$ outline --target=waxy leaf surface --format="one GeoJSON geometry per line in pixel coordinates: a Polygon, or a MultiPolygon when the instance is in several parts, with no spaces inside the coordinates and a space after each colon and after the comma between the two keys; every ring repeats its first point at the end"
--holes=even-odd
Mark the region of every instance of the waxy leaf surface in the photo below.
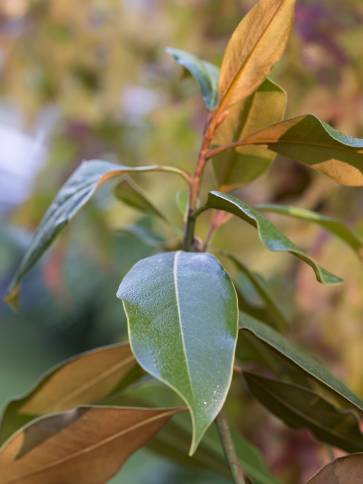
{"type": "Polygon", "coordinates": [[[67,360],[50,371],[27,396],[13,401],[8,404],[2,416],[0,428],[0,444],[6,441],[8,437],[26,423],[41,415],[69,410],[80,405],[98,403],[106,397],[134,380],[137,375],[136,361],[128,344],[117,344],[87,352],[67,360]]]}
{"type": "Polygon", "coordinates": [[[319,440],[349,452],[358,452],[363,450],[363,436],[359,428],[359,421],[353,412],[339,409],[312,390],[290,383],[264,377],[244,371],[244,376],[252,393],[266,408],[290,427],[298,429],[302,428],[309,429],[315,436],[319,440]]]}
{"type": "Polygon", "coordinates": [[[301,208],[290,206],[274,204],[261,204],[254,207],[263,212],[269,212],[298,219],[317,224],[337,237],[346,243],[357,253],[359,257],[363,257],[363,239],[361,239],[357,233],[342,221],[336,218],[319,214],[315,212],[301,208]]]}
{"type": "Polygon", "coordinates": [[[132,172],[150,172],[168,169],[167,167],[149,166],[127,166],[95,160],[82,163],[65,183],[56,196],[53,202],[44,216],[34,235],[33,239],[21,262],[19,267],[10,285],[7,300],[10,304],[16,306],[18,294],[18,286],[23,278],[30,270],[40,258],[56,237],[67,224],[88,201],[96,191],[99,186],[113,178],[119,176],[132,172]]]}
{"type": "Polygon", "coordinates": [[[286,251],[302,260],[312,267],[316,275],[317,280],[325,284],[336,284],[342,282],[342,279],[332,274],[320,266],[311,258],[301,250],[282,233],[260,212],[236,197],[222,192],[213,191],[208,194],[207,208],[212,208],[226,211],[242,219],[257,229],[260,240],[266,247],[272,251],[286,251]]]}
{"type": "Polygon", "coordinates": [[[206,253],[192,253],[179,251],[157,255],[139,261],[123,279],[117,294],[123,302],[128,321],[130,344],[137,360],[146,371],[175,390],[186,403],[190,411],[193,425],[193,437],[191,451],[193,453],[206,430],[215,418],[223,405],[231,382],[238,325],[238,310],[236,292],[230,279],[213,255],[206,253]]]}
{"type": "Polygon", "coordinates": [[[204,101],[208,109],[211,110],[215,109],[218,103],[218,92],[219,68],[213,64],[200,59],[192,54],[182,50],[171,48],[167,48],[166,51],[181,65],[187,69],[198,82],[202,95],[204,101]]]}
{"type": "Polygon", "coordinates": [[[326,466],[315,476],[310,480],[309,480],[307,484],[362,484],[363,457],[363,453],[358,453],[339,458],[326,466]]]}
{"type": "Polygon", "coordinates": [[[317,392],[333,403],[347,409],[357,410],[361,414],[363,411],[363,401],[352,392],[347,386],[328,371],[325,366],[303,352],[271,327],[252,317],[241,314],[240,323],[240,329],[244,332],[250,333],[257,342],[263,343],[263,348],[267,353],[267,357],[272,363],[270,369],[273,371],[276,358],[274,355],[282,356],[286,361],[287,365],[292,366],[295,373],[295,379],[299,378],[300,385],[300,374],[304,375],[302,380],[307,382],[317,392]]]}
{"type": "MultiPolygon", "coordinates": [[[[232,106],[227,117],[217,130],[212,144],[223,146],[242,139],[264,128],[282,120],[286,111],[287,96],[285,91],[279,86],[269,79],[266,79],[253,94],[246,99],[232,106]]],[[[277,155],[263,146],[248,145],[250,146],[240,146],[235,149],[228,150],[213,159],[214,170],[219,187],[223,191],[229,191],[255,179],[267,169],[277,155]]]]}
{"type": "Polygon", "coordinates": [[[220,104],[217,112],[223,112],[235,103],[248,97],[263,82],[270,72],[274,64],[279,60],[285,49],[293,23],[295,4],[295,0],[260,0],[248,13],[242,20],[232,35],[225,52],[222,64],[219,85],[220,104]]]}
{"type": "Polygon", "coordinates": [[[53,484],[57,483],[82,484],[98,484],[106,482],[114,476],[130,455],[143,446],[156,434],[179,409],[108,408],[100,407],[78,407],[77,409],[63,413],[55,414],[39,419],[15,434],[0,450],[0,484],[53,484]]]}
{"type": "Polygon", "coordinates": [[[270,150],[305,164],[327,175],[342,185],[363,186],[363,139],[355,138],[343,134],[312,115],[304,115],[273,125],[245,138],[244,144],[266,145],[270,150]]]}

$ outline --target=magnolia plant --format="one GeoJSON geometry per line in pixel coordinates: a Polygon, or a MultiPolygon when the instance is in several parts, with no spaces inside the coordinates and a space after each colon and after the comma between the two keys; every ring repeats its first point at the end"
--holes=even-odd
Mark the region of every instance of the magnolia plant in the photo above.
{"type": "Polygon", "coordinates": [[[0,482],[29,484],[71,482],[97,484],[109,480],[133,452],[145,446],[183,465],[213,471],[236,483],[276,483],[257,450],[231,427],[223,409],[233,378],[243,379],[251,395],[289,427],[309,429],[316,439],[346,452],[346,456],[331,463],[309,482],[314,483],[360,483],[363,466],[363,437],[358,423],[363,411],[363,401],[319,363],[297,348],[282,334],[286,328],[286,318],[265,282],[246,266],[244,259],[209,246],[215,232],[233,216],[255,228],[262,244],[271,251],[286,251],[311,267],[321,284],[337,284],[342,280],[326,270],[278,230],[264,214],[273,212],[318,224],[348,244],[358,255],[362,254],[363,241],[344,222],[294,207],[268,204],[253,206],[230,193],[257,178],[267,170],[277,154],[303,163],[344,185],[363,186],[363,140],[345,136],[311,114],[285,120],[286,92],[267,76],[285,49],[293,23],[295,0],[260,0],[243,19],[234,32],[225,51],[221,69],[184,51],[173,49],[167,50],[197,81],[208,112],[194,174],[173,166],[129,166],[97,160],[84,161],[63,186],[41,222],[12,282],[7,299],[14,306],[19,295],[21,281],[67,224],[89,200],[100,186],[116,178],[121,178],[114,192],[122,201],[154,217],[164,217],[129,175],[156,172],[183,177],[189,192],[183,236],[178,243],[138,262],[122,280],[117,292],[128,321],[128,342],[94,350],[67,361],[49,372],[30,394],[9,403],[3,414],[0,431],[0,482]],[[243,292],[223,266],[222,261],[247,278],[264,303],[264,310],[256,313],[243,292]],[[199,217],[206,211],[212,211],[210,230],[204,241],[194,233],[199,217]],[[205,168],[211,163],[215,174],[215,189],[203,196],[205,168]]]}

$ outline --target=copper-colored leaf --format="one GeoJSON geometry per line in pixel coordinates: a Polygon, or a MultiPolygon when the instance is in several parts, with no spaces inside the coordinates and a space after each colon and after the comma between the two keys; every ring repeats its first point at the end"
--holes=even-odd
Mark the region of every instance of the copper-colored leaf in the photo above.
{"type": "Polygon", "coordinates": [[[315,476],[307,484],[361,484],[363,481],[363,453],[358,453],[356,454],[352,454],[338,459],[326,466],[315,476]]]}
{"type": "Polygon", "coordinates": [[[103,484],[113,476],[132,453],[145,445],[179,409],[172,408],[164,409],[80,407],[75,410],[42,418],[21,430],[0,449],[0,484],[54,484],[58,483],[77,484],[103,484]]]}
{"type": "Polygon", "coordinates": [[[220,113],[226,110],[232,105],[250,95],[264,80],[270,72],[274,64],[279,60],[285,49],[293,23],[295,0],[260,0],[243,19],[234,32],[226,49],[221,70],[219,86],[220,105],[218,109],[220,113]]]}
{"type": "Polygon", "coordinates": [[[131,371],[135,367],[136,363],[128,344],[117,344],[81,354],[64,362],[49,372],[39,383],[29,395],[9,403],[3,415],[0,428],[0,443],[4,442],[8,437],[26,423],[36,417],[49,413],[67,411],[78,405],[97,403],[121,387],[123,383],[127,381],[131,371]]]}

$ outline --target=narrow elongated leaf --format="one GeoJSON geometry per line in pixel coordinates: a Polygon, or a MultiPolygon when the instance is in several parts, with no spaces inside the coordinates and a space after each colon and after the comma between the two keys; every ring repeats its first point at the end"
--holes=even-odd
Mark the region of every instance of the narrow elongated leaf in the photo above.
{"type": "Polygon", "coordinates": [[[193,429],[193,436],[191,454],[195,451],[201,438],[220,410],[226,397],[231,380],[238,325],[238,310],[236,294],[232,282],[214,256],[204,253],[189,253],[180,251],[161,254],[141,260],[134,266],[121,283],[117,296],[122,300],[128,321],[130,343],[136,359],[146,371],[172,388],[187,404],[191,414],[193,429]]]}
{"type": "Polygon", "coordinates": [[[325,284],[336,284],[342,282],[342,279],[332,274],[320,266],[311,258],[301,250],[283,234],[260,212],[234,196],[226,194],[222,192],[213,191],[208,194],[207,208],[212,208],[229,212],[242,219],[257,229],[260,240],[266,247],[272,251],[286,251],[302,260],[312,267],[316,275],[317,280],[325,284]]]}
{"type": "MultiPolygon", "coordinates": [[[[285,91],[270,79],[266,79],[253,94],[246,99],[232,106],[227,117],[217,130],[213,141],[216,145],[223,146],[242,139],[253,133],[282,120],[286,111],[287,96],[285,91]]],[[[213,165],[218,184],[222,191],[229,191],[255,179],[267,169],[276,156],[273,152],[262,146],[250,146],[239,146],[234,150],[229,150],[214,158],[213,165]]]]}
{"type": "Polygon", "coordinates": [[[339,458],[326,466],[316,475],[310,480],[309,480],[307,484],[362,484],[363,462],[363,453],[358,453],[339,458]]]}
{"type": "Polygon", "coordinates": [[[187,69],[198,82],[204,102],[209,110],[214,110],[218,103],[218,92],[219,68],[213,64],[203,60],[189,53],[182,50],[171,48],[167,48],[166,51],[181,65],[187,69]]]}
{"type": "Polygon", "coordinates": [[[136,363],[128,344],[118,344],[98,349],[77,356],[66,361],[49,372],[27,396],[13,401],[8,404],[2,416],[0,428],[0,444],[23,425],[39,416],[49,413],[60,412],[71,409],[79,405],[98,403],[106,397],[134,380],[140,372],[135,371],[136,363]]]}
{"type": "MultiPolygon", "coordinates": [[[[241,331],[250,333],[256,341],[263,344],[263,346],[273,363],[276,359],[276,355],[283,357],[288,365],[292,365],[297,375],[302,374],[306,376],[305,381],[310,382],[314,390],[334,404],[338,404],[344,408],[358,410],[361,414],[363,411],[363,401],[359,398],[342,382],[333,375],[322,365],[314,359],[304,353],[293,344],[269,326],[249,316],[241,314],[240,325],[241,331]]],[[[274,370],[274,366],[271,366],[270,370],[274,370]]]]}
{"type": "Polygon", "coordinates": [[[34,235],[33,239],[21,262],[19,267],[10,285],[7,300],[10,304],[16,306],[19,290],[18,286],[23,278],[30,270],[61,231],[67,224],[87,202],[101,185],[113,178],[131,172],[140,172],[167,171],[169,167],[147,166],[127,166],[96,160],[93,160],[82,163],[66,182],[58,193],[42,220],[34,235]]]}
{"type": "Polygon", "coordinates": [[[42,418],[21,430],[0,449],[0,484],[52,484],[57,483],[98,484],[108,481],[120,468],[130,455],[143,446],[163,427],[172,416],[180,410],[176,409],[109,408],[95,407],[80,407],[75,410],[42,418]]]}
{"type": "Polygon", "coordinates": [[[243,19],[234,32],[226,49],[222,64],[219,86],[220,103],[218,111],[223,112],[237,102],[249,96],[264,80],[270,72],[274,64],[279,60],[285,49],[293,23],[295,0],[260,0],[243,19]]]}
{"type": "Polygon", "coordinates": [[[252,393],[265,407],[291,427],[296,429],[303,428],[309,429],[315,436],[319,440],[349,452],[358,452],[363,450],[363,435],[360,431],[358,419],[353,412],[339,409],[313,391],[294,384],[263,377],[249,372],[244,372],[244,376],[252,393]]]}
{"type": "Polygon", "coordinates": [[[345,242],[361,257],[363,256],[363,241],[356,232],[342,221],[336,218],[322,215],[312,211],[292,206],[272,204],[261,204],[254,207],[263,212],[268,212],[291,217],[309,222],[315,223],[345,242]]]}
{"type": "Polygon", "coordinates": [[[246,137],[243,144],[265,145],[271,150],[297,161],[302,162],[332,178],[340,184],[352,186],[363,186],[363,139],[355,138],[345,135],[336,130],[326,123],[311,115],[304,115],[279,123],[246,137]]]}
{"type": "Polygon", "coordinates": [[[129,177],[124,177],[116,186],[114,190],[114,194],[118,199],[127,205],[143,213],[144,214],[148,214],[159,218],[166,221],[165,217],[153,203],[149,200],[147,196],[141,188],[129,177]]]}
{"type": "Polygon", "coordinates": [[[284,309],[280,303],[273,295],[271,290],[261,275],[252,271],[244,264],[231,254],[226,254],[239,271],[243,273],[249,280],[262,300],[265,304],[266,308],[269,313],[276,328],[280,329],[287,326],[289,322],[284,310],[284,309]]]}

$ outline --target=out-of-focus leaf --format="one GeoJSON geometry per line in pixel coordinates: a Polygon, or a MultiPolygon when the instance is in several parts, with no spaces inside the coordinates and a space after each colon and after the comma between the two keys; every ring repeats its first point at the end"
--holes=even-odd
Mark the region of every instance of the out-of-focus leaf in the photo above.
{"type": "Polygon", "coordinates": [[[259,450],[237,432],[236,431],[232,431],[233,440],[239,460],[241,461],[244,470],[252,484],[280,484],[279,480],[273,476],[264,463],[263,458],[259,450]]]}
{"type": "Polygon", "coordinates": [[[0,484],[47,484],[58,483],[97,484],[108,481],[120,468],[130,455],[147,443],[180,409],[107,408],[99,407],[79,407],[74,410],[41,418],[35,421],[15,434],[0,450],[0,484]]]}
{"type": "Polygon", "coordinates": [[[354,186],[363,186],[363,139],[350,137],[341,133],[313,115],[304,115],[273,125],[245,138],[243,144],[265,145],[271,150],[297,161],[302,162],[332,178],[340,184],[354,186]]]}
{"type": "Polygon", "coordinates": [[[334,284],[341,283],[342,279],[332,274],[320,266],[311,258],[293,243],[282,233],[260,212],[234,196],[217,191],[213,191],[208,194],[207,208],[212,208],[229,212],[242,219],[257,229],[260,240],[266,247],[272,251],[286,251],[297,257],[311,266],[315,273],[318,281],[327,284],[334,284]]]}
{"type": "MultiPolygon", "coordinates": [[[[249,316],[247,318],[242,312],[240,320],[240,330],[249,333],[259,342],[263,343],[265,349],[268,353],[272,363],[276,354],[282,356],[286,361],[288,365],[293,365],[296,372],[305,374],[312,386],[312,389],[331,402],[347,409],[357,410],[363,413],[363,402],[342,382],[333,375],[321,364],[311,357],[305,354],[293,344],[269,326],[249,316]]],[[[271,370],[274,370],[272,365],[271,370]]]]}
{"type": "Polygon", "coordinates": [[[358,453],[339,458],[326,466],[316,475],[310,480],[309,480],[307,484],[362,484],[363,454],[363,453],[358,453]]]}
{"type": "Polygon", "coordinates": [[[143,213],[144,214],[148,214],[159,218],[166,221],[165,217],[158,209],[148,198],[142,189],[129,177],[124,177],[116,186],[114,190],[115,196],[121,201],[127,205],[143,213]]]}
{"type": "Polygon", "coordinates": [[[186,220],[188,208],[189,200],[189,192],[187,191],[178,191],[176,195],[176,203],[179,210],[179,211],[183,217],[183,220],[186,220]]]}
{"type": "Polygon", "coordinates": [[[218,67],[191,54],[182,50],[171,48],[167,48],[166,50],[175,60],[177,62],[188,70],[197,81],[201,91],[204,102],[209,110],[214,110],[218,103],[218,91],[219,71],[218,67]]]}
{"type": "Polygon", "coordinates": [[[16,306],[16,297],[19,291],[18,286],[23,278],[30,270],[61,231],[67,224],[87,202],[98,188],[104,183],[115,177],[124,175],[131,172],[143,172],[170,171],[180,175],[180,171],[174,167],[144,166],[127,166],[96,160],[92,160],[82,163],[66,182],[58,193],[53,202],[44,216],[34,235],[33,239],[21,262],[19,267],[10,285],[7,301],[16,306]]]}
{"type": "Polygon", "coordinates": [[[265,407],[291,427],[296,429],[303,428],[310,429],[317,439],[349,452],[358,452],[363,450],[363,436],[359,428],[359,422],[355,414],[347,410],[338,409],[329,402],[313,391],[294,384],[263,377],[249,372],[244,372],[244,376],[252,393],[265,407]]]}
{"type": "Polygon", "coordinates": [[[219,85],[219,91],[220,103],[217,112],[224,112],[232,105],[248,97],[265,80],[274,64],[279,60],[285,49],[293,23],[295,0],[260,0],[248,13],[242,20],[232,35],[225,52],[222,64],[219,85]]]}
{"type": "Polygon", "coordinates": [[[124,278],[116,295],[122,300],[128,321],[130,345],[137,360],[146,371],[172,388],[187,404],[191,414],[193,429],[193,436],[190,454],[193,454],[205,432],[217,415],[223,405],[231,382],[238,325],[238,308],[235,290],[229,277],[213,255],[205,253],[193,253],[178,251],[153,256],[139,261],[124,278]]]}
{"type": "Polygon", "coordinates": [[[312,211],[292,206],[273,204],[261,204],[254,207],[264,212],[269,212],[291,217],[309,222],[312,222],[322,227],[333,234],[337,237],[345,242],[361,257],[363,256],[363,241],[357,233],[342,221],[336,218],[322,215],[312,211]]]}
{"type": "Polygon", "coordinates": [[[225,254],[233,263],[239,271],[246,275],[249,280],[264,303],[268,311],[272,318],[274,325],[277,329],[281,329],[289,324],[286,314],[282,305],[273,295],[271,290],[266,282],[261,275],[252,271],[234,256],[231,254],[225,254]]]}
{"type": "Polygon", "coordinates": [[[37,417],[45,414],[66,411],[80,405],[96,403],[134,381],[141,371],[137,371],[136,362],[128,344],[118,344],[101,348],[79,355],[64,362],[49,372],[27,396],[13,401],[8,404],[3,414],[0,427],[0,444],[22,426],[37,417]]]}
{"type": "MultiPolygon", "coordinates": [[[[227,117],[217,130],[212,142],[220,146],[227,145],[233,142],[240,140],[253,133],[282,120],[286,111],[287,96],[285,91],[279,86],[267,78],[250,97],[232,106],[227,117]]],[[[274,153],[262,146],[241,146],[234,150],[229,150],[216,157],[213,161],[213,165],[219,187],[223,191],[229,191],[255,179],[267,169],[276,156],[274,153]]]]}

